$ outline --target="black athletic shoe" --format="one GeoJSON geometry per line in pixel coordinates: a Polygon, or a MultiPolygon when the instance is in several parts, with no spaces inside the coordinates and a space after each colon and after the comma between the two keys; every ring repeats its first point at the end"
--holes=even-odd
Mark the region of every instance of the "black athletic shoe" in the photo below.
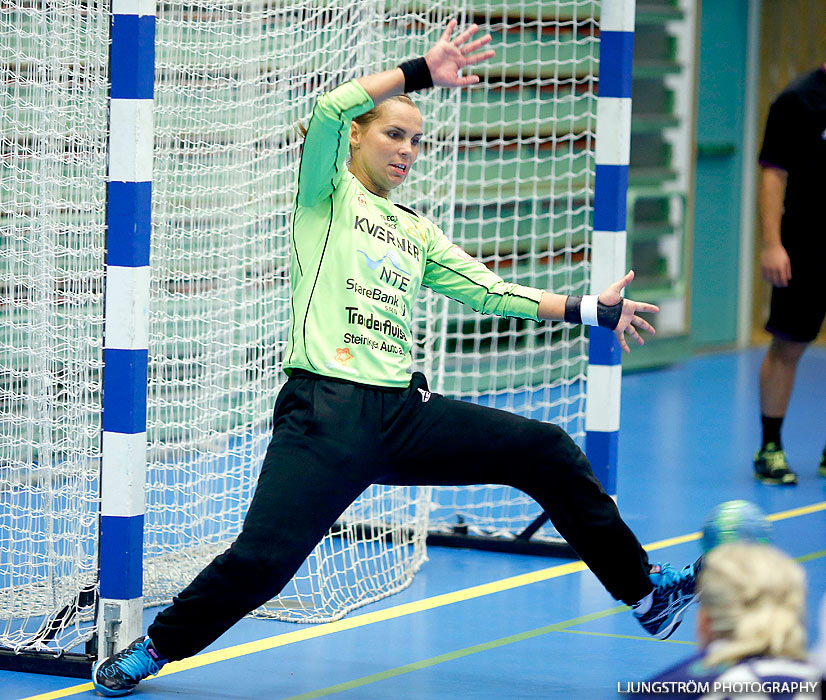
{"type": "Polygon", "coordinates": [[[157,674],[168,660],[160,655],[155,648],[150,638],[146,637],[139,637],[131,645],[114,655],[98,662],[94,665],[92,673],[92,682],[95,688],[100,694],[110,697],[126,695],[132,691],[140,681],[151,675],[157,674]]]}
{"type": "Polygon", "coordinates": [[[826,477],[826,446],[824,448],[819,465],[818,470],[818,475],[821,477],[826,477]]]}
{"type": "Polygon", "coordinates": [[[755,454],[754,461],[755,477],[764,483],[776,485],[795,485],[798,481],[798,477],[791,469],[786,458],[785,452],[775,443],[771,442],[755,454]]]}

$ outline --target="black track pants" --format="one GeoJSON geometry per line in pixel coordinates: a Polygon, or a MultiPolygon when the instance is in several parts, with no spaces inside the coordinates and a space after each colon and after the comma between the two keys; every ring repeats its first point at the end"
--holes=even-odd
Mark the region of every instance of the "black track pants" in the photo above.
{"type": "Polygon", "coordinates": [[[592,473],[588,460],[569,436],[558,426],[429,393],[424,375],[416,373],[407,389],[382,389],[295,372],[279,393],[274,410],[273,435],[241,534],[229,549],[212,561],[152,624],[148,632],[160,652],[173,660],[189,657],[209,645],[243,616],[277,595],[345,509],[371,484],[416,485],[500,484],[514,486],[532,496],[550,516],[552,523],[615,598],[632,604],[651,591],[646,553],[592,473]]]}

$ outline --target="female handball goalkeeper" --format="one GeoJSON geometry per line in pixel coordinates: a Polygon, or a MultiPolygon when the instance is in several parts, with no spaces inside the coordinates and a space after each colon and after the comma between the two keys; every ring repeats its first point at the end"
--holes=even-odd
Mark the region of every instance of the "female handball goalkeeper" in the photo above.
{"type": "Polygon", "coordinates": [[[242,532],[227,551],[213,560],[151,625],[147,635],[93,668],[94,687],[107,697],[125,694],[167,662],[191,656],[208,646],[242,617],[277,595],[345,509],[371,484],[418,485],[504,484],[524,491],[539,503],[558,530],[614,597],[634,607],[634,614],[648,632],[663,639],[672,633],[694,596],[696,563],[678,571],[668,566],[650,566],[646,553],[592,473],[588,460],[570,437],[557,426],[430,393],[425,376],[411,373],[411,310],[422,285],[466,304],[482,313],[539,320],[557,320],[609,327],[627,352],[626,334],[642,345],[638,330],[654,331],[636,312],[659,310],[654,305],[622,299],[621,292],[633,279],[632,271],[597,296],[573,297],[508,283],[452,243],[433,222],[388,198],[391,192],[405,181],[418,156],[423,131],[421,114],[407,93],[432,87],[459,88],[477,83],[480,78],[459,71],[492,57],[489,35],[475,40],[476,24],[453,37],[457,22],[451,21],[428,54],[391,70],[350,81],[319,97],[306,131],[291,221],[292,315],[284,366],[289,377],[275,402],[272,437],[242,532]]]}

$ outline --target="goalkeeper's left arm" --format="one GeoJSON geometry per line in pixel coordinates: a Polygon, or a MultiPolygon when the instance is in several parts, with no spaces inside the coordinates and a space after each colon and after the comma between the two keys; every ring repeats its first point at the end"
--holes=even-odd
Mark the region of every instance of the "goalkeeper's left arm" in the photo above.
{"type": "Polygon", "coordinates": [[[506,317],[532,318],[538,320],[559,320],[609,328],[614,332],[623,350],[629,352],[626,332],[639,346],[645,342],[637,329],[654,334],[654,329],[646,320],[639,316],[638,312],[658,312],[656,305],[622,298],[622,291],[634,279],[634,272],[630,271],[600,294],[582,297],[558,294],[505,281],[484,265],[448,240],[440,230],[428,247],[423,285],[447,296],[467,304],[478,312],[506,317]]]}

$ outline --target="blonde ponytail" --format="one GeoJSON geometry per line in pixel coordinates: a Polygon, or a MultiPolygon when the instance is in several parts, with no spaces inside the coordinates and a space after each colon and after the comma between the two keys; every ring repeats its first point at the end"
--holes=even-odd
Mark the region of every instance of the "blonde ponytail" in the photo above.
{"type": "Polygon", "coordinates": [[[720,545],[708,554],[699,578],[700,603],[709,617],[711,638],[716,642],[710,649],[706,659],[707,664],[734,663],[751,656],[781,657],[802,660],[806,658],[805,605],[806,582],[802,568],[789,557],[773,547],[756,544],[732,543],[720,545]]]}

